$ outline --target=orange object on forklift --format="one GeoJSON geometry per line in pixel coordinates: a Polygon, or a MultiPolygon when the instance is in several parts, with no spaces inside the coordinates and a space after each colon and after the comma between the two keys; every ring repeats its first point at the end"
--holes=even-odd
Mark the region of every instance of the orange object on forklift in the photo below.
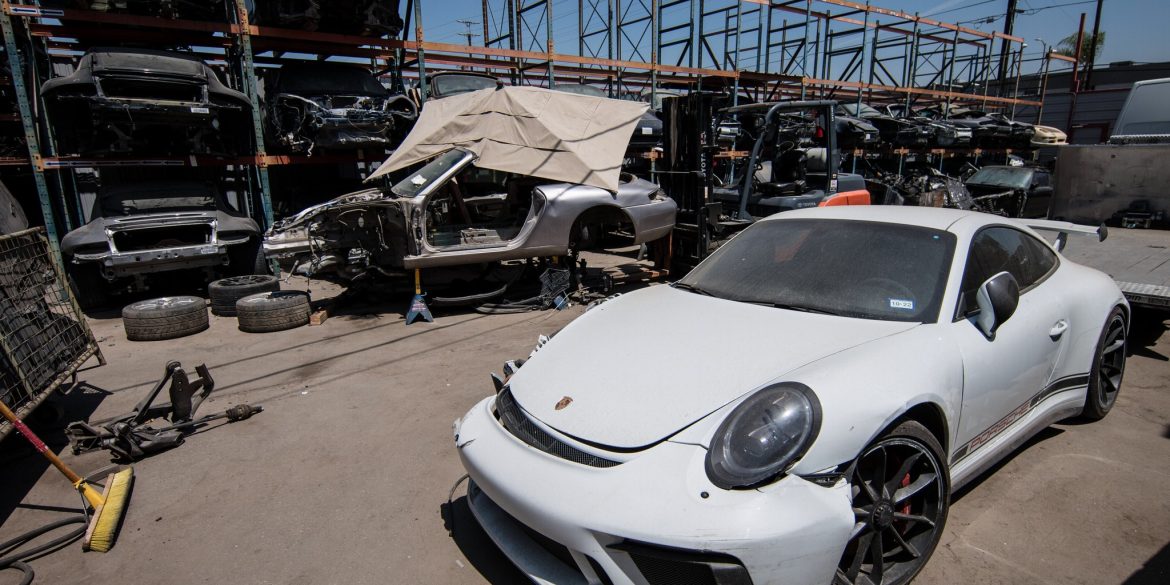
{"type": "Polygon", "coordinates": [[[871,205],[870,193],[865,189],[859,190],[842,192],[832,195],[817,205],[819,207],[853,205],[871,205]]]}

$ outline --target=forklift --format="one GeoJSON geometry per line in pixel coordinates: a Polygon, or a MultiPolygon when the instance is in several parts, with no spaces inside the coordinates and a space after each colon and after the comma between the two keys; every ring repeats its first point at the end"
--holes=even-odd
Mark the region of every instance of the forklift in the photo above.
{"type": "Polygon", "coordinates": [[[824,206],[870,204],[870,194],[861,175],[839,172],[834,110],[837,103],[831,100],[798,101],[727,106],[731,96],[715,92],[692,91],[689,95],[664,99],[664,142],[660,184],[679,206],[672,246],[671,276],[685,274],[719,245],[761,217],[788,210],[824,206]],[[752,148],[746,159],[738,149],[750,143],[752,148]]]}

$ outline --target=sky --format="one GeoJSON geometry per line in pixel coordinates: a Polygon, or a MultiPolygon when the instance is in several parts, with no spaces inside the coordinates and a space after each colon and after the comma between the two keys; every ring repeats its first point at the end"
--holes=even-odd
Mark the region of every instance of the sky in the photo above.
{"type": "MultiPolygon", "coordinates": [[[[1153,62],[1170,61],[1170,0],[1104,0],[1101,30],[1107,33],[1104,48],[1097,60],[1098,66],[1117,61],[1153,62]]],[[[1016,17],[1014,35],[1026,39],[1024,73],[1039,67],[1044,44],[1054,45],[1077,30],[1080,13],[1086,13],[1086,34],[1091,33],[1096,6],[1096,0],[1018,0],[1018,10],[1025,11],[1016,17]]],[[[1008,0],[871,0],[872,5],[908,12],[989,32],[1002,30],[1008,0]]],[[[474,21],[470,31],[476,34],[471,44],[482,45],[482,0],[421,0],[423,9],[424,37],[427,41],[466,44],[467,26],[458,20],[474,21]]],[[[553,0],[554,45],[558,52],[575,53],[578,46],[577,15],[578,0],[553,0]]],[[[488,0],[488,5],[498,14],[505,0],[488,0]]],[[[840,13],[845,8],[814,4],[814,10],[827,8],[840,13]]],[[[718,0],[707,0],[708,7],[719,5],[718,0]]],[[[634,5],[639,0],[627,0],[623,4],[634,5]]],[[[606,5],[608,0],[598,0],[599,4],[606,5]]],[[[1059,69],[1055,60],[1053,70],[1059,69]]]]}

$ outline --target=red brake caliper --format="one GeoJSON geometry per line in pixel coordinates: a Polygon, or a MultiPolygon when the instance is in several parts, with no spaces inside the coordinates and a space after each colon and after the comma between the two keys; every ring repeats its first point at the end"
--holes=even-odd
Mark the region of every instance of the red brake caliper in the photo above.
{"type": "MultiPolygon", "coordinates": [[[[909,499],[908,499],[903,507],[898,511],[904,514],[910,514],[911,507],[909,499]]],[[[908,472],[900,483],[900,487],[907,487],[911,481],[911,477],[908,472]]]]}

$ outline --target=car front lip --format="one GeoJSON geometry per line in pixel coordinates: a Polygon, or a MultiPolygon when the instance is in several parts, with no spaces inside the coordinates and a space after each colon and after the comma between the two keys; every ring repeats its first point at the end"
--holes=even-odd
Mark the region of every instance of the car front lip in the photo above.
{"type": "Polygon", "coordinates": [[[614,583],[642,583],[642,578],[630,555],[610,547],[628,540],[677,549],[730,555],[741,562],[756,583],[783,582],[787,584],[824,583],[831,578],[854,523],[847,482],[826,488],[792,475],[757,490],[722,490],[709,483],[704,470],[705,448],[666,441],[613,468],[595,468],[570,462],[530,447],[506,431],[493,416],[494,396],[474,406],[454,427],[456,444],[462,462],[475,486],[470,503],[482,526],[517,566],[537,582],[561,582],[547,571],[577,575],[592,570],[588,559],[593,559],[614,583]],[[534,554],[540,548],[522,531],[524,526],[568,548],[579,566],[569,567],[551,555],[534,554]]]}

